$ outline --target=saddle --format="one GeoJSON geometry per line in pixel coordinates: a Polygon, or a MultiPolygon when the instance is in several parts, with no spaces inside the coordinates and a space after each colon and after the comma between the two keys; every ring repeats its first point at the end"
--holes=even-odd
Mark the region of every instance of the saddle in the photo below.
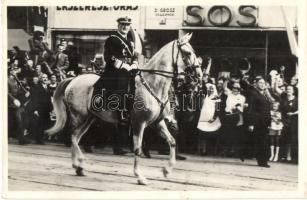
{"type": "Polygon", "coordinates": [[[124,72],[127,74],[117,74],[117,76],[114,76],[114,73],[104,72],[101,76],[96,82],[93,86],[94,88],[93,93],[91,99],[91,104],[90,109],[95,112],[106,111],[118,111],[122,113],[129,113],[133,107],[135,92],[135,75],[128,72],[124,72]]]}

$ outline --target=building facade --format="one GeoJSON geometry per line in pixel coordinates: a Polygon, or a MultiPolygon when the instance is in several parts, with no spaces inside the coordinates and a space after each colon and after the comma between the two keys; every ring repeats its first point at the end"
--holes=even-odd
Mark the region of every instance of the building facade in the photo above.
{"type": "Polygon", "coordinates": [[[147,60],[164,45],[188,32],[193,32],[191,43],[198,55],[202,57],[205,62],[209,56],[213,60],[211,74],[217,76],[223,71],[236,74],[241,68],[245,66],[247,60],[251,65],[251,73],[266,75],[272,69],[278,69],[281,65],[286,67],[285,73],[290,77],[295,74],[297,61],[293,51],[287,30],[289,26],[295,38],[298,34],[297,21],[297,7],[265,6],[250,5],[232,6],[214,6],[203,5],[194,6],[145,7],[139,6],[66,6],[48,7],[48,12],[47,20],[44,31],[47,36],[47,40],[50,45],[54,49],[61,39],[65,39],[69,41],[73,41],[82,57],[82,64],[86,65],[93,59],[96,54],[102,54],[104,50],[104,43],[106,39],[111,33],[117,29],[116,19],[122,16],[128,16],[132,18],[133,28],[137,30],[144,42],[143,51],[147,60]]]}

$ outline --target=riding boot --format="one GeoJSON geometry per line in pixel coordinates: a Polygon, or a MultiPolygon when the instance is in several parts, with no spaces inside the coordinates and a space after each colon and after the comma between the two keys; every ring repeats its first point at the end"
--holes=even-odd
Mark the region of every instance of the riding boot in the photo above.
{"type": "Polygon", "coordinates": [[[122,147],[122,139],[121,135],[122,137],[121,131],[123,131],[119,128],[116,128],[116,129],[112,135],[113,150],[113,154],[116,155],[122,155],[128,153],[128,152],[123,150],[122,147]]]}
{"type": "Polygon", "coordinates": [[[270,146],[271,152],[270,156],[271,155],[269,159],[269,161],[273,161],[274,157],[274,146],[272,146],[274,145],[270,146]]]}

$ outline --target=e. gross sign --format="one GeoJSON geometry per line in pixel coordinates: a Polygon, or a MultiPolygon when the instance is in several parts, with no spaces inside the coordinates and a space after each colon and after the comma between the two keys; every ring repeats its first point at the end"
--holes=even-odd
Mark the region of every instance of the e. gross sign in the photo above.
{"type": "Polygon", "coordinates": [[[251,5],[242,5],[237,7],[221,5],[217,5],[206,8],[208,7],[198,6],[186,6],[186,19],[184,25],[191,26],[212,26],[223,27],[229,26],[252,27],[258,27],[258,7],[251,5]]]}

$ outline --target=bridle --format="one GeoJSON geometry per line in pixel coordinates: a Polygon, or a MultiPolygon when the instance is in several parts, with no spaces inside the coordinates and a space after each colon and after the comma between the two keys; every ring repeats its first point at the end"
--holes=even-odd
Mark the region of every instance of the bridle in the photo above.
{"type": "Polygon", "coordinates": [[[193,64],[187,65],[186,70],[188,69],[192,69],[200,67],[201,66],[195,66],[195,62],[197,61],[191,62],[190,58],[184,55],[181,48],[182,46],[186,45],[187,42],[181,44],[178,40],[174,40],[173,42],[172,49],[172,64],[174,68],[174,71],[157,70],[145,69],[137,69],[137,74],[138,76],[141,72],[145,72],[153,74],[162,76],[168,78],[174,78],[178,79],[179,76],[192,77],[194,77],[194,75],[190,73],[186,72],[178,72],[178,65],[179,53],[181,53],[183,61],[185,61],[187,57],[189,61],[189,62],[193,64]],[[176,43],[177,44],[178,50],[176,55],[176,57],[174,53],[176,43]]]}
{"type": "MultiPolygon", "coordinates": [[[[140,78],[141,83],[142,83],[149,93],[153,96],[160,106],[160,112],[156,122],[160,122],[163,119],[162,116],[164,109],[169,101],[168,97],[164,102],[161,100],[159,98],[154,92],[142,75],[142,72],[150,73],[156,75],[162,76],[168,78],[172,78],[174,83],[175,90],[175,92],[178,86],[178,78],[179,76],[183,76],[193,78],[195,79],[195,75],[192,74],[187,72],[178,72],[178,65],[179,53],[181,53],[183,62],[187,59],[182,51],[181,47],[187,43],[188,42],[182,43],[181,44],[178,40],[174,40],[173,42],[172,49],[172,65],[174,69],[174,71],[173,72],[162,70],[137,69],[137,73],[136,73],[140,78]],[[175,53],[175,45],[177,45],[178,50],[176,56],[175,53]]],[[[196,60],[195,62],[196,57],[192,63],[190,57],[188,57],[190,65],[187,65],[186,70],[190,68],[190,69],[194,69],[200,67],[195,65],[196,60]]]]}

